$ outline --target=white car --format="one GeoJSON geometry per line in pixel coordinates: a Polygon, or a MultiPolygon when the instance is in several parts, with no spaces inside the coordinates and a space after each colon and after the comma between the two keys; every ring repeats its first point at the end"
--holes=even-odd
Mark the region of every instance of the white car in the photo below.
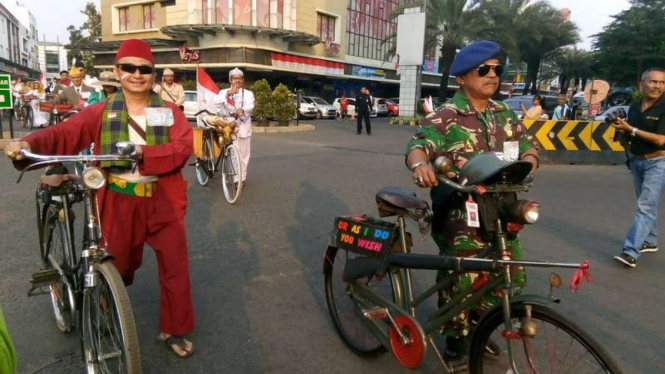
{"type": "MultiPolygon", "coordinates": [[[[355,98],[347,98],[348,105],[347,109],[347,113],[349,117],[354,113],[355,113],[355,98]]],[[[339,98],[336,98],[332,104],[338,111],[340,106],[339,102],[339,98]]],[[[376,107],[375,106],[373,110],[370,114],[370,117],[377,117],[376,107]]]]}
{"type": "Polygon", "coordinates": [[[189,119],[194,119],[195,115],[198,111],[197,91],[184,91],[185,97],[185,102],[183,103],[185,116],[189,119]]]}
{"type": "Polygon", "coordinates": [[[319,97],[310,96],[306,96],[302,98],[304,102],[314,105],[317,111],[317,118],[325,118],[329,119],[331,118],[335,118],[337,113],[337,108],[332,105],[323,99],[319,97]]]}
{"type": "MultiPolygon", "coordinates": [[[[303,96],[303,99],[300,104],[300,107],[298,111],[300,119],[301,118],[307,118],[311,119],[317,117],[317,112],[316,107],[312,104],[307,102],[303,96]]],[[[297,106],[297,99],[296,95],[293,95],[293,100],[295,105],[297,106]]]]}
{"type": "Polygon", "coordinates": [[[594,118],[595,121],[604,121],[608,115],[617,111],[621,109],[623,109],[627,116],[630,107],[621,105],[619,106],[614,106],[609,108],[594,118]]]}
{"type": "Polygon", "coordinates": [[[386,100],[382,98],[374,98],[374,111],[376,112],[377,116],[388,116],[389,112],[386,105],[386,100]]]}

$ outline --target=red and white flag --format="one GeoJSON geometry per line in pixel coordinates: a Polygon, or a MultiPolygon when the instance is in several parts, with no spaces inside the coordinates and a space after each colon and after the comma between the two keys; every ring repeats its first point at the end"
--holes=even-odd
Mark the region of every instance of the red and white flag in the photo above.
{"type": "Polygon", "coordinates": [[[213,98],[218,94],[220,90],[210,76],[206,73],[204,69],[197,65],[197,98],[199,110],[206,109],[209,103],[211,103],[213,98]]]}

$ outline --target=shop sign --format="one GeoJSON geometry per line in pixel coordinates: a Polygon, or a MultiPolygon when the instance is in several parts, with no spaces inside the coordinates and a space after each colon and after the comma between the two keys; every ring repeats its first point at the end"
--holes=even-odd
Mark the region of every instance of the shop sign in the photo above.
{"type": "Polygon", "coordinates": [[[353,66],[352,71],[352,75],[357,76],[371,78],[380,78],[384,79],[386,76],[385,70],[375,68],[359,66],[353,66]]]}
{"type": "Polygon", "coordinates": [[[180,57],[183,62],[194,63],[199,62],[200,58],[200,51],[198,50],[192,50],[188,48],[186,43],[182,45],[181,45],[179,49],[179,51],[180,57]]]}

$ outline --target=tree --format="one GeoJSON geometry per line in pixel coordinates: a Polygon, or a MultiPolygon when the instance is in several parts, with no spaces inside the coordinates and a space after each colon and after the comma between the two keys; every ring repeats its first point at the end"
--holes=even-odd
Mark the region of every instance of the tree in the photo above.
{"type": "Polygon", "coordinates": [[[577,28],[573,23],[564,20],[560,12],[545,1],[540,1],[532,4],[524,9],[514,29],[516,34],[521,60],[527,64],[526,81],[524,92],[526,95],[530,90],[532,94],[538,93],[537,82],[538,74],[543,58],[555,51],[561,47],[575,43],[579,40],[577,28]]]}
{"type": "Polygon", "coordinates": [[[613,22],[604,27],[603,31],[595,36],[594,49],[595,64],[600,76],[616,84],[627,86],[636,86],[640,80],[642,72],[648,68],[658,66],[665,66],[665,16],[665,0],[631,0],[631,7],[627,10],[613,16],[613,22]]]}
{"type": "Polygon", "coordinates": [[[267,121],[268,118],[273,116],[272,113],[272,90],[267,80],[262,79],[255,82],[250,89],[254,93],[255,99],[255,107],[252,115],[259,123],[267,121]]]}
{"type": "Polygon", "coordinates": [[[294,103],[292,93],[285,84],[280,83],[274,90],[272,94],[273,109],[275,118],[281,125],[288,125],[288,121],[292,119],[296,113],[296,107],[294,103]]]}
{"type": "Polygon", "coordinates": [[[77,28],[72,24],[66,29],[70,32],[70,37],[67,56],[69,61],[76,57],[77,64],[80,63],[84,66],[87,74],[94,74],[94,55],[90,52],[80,48],[80,45],[92,44],[101,42],[101,15],[97,10],[94,2],[88,2],[85,7],[81,12],[87,17],[86,20],[81,27],[77,28]]]}
{"type": "Polygon", "coordinates": [[[567,92],[571,80],[574,80],[574,86],[577,87],[581,80],[591,77],[592,73],[591,71],[592,57],[591,53],[585,50],[574,48],[564,48],[557,53],[554,59],[556,65],[559,71],[559,75],[560,93],[563,94],[567,92]]]}

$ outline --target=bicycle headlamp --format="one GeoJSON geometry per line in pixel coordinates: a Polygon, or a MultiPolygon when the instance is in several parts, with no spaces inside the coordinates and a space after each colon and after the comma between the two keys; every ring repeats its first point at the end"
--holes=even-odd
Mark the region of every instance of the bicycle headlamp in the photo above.
{"type": "Polygon", "coordinates": [[[510,222],[522,224],[533,224],[537,222],[539,218],[539,210],[540,204],[534,201],[526,200],[518,200],[508,204],[505,211],[507,213],[509,221],[510,222]]]}
{"type": "Polygon", "coordinates": [[[100,189],[105,185],[106,181],[105,175],[103,170],[99,168],[95,167],[89,167],[83,171],[82,176],[83,180],[83,184],[87,187],[91,189],[100,189]]]}

